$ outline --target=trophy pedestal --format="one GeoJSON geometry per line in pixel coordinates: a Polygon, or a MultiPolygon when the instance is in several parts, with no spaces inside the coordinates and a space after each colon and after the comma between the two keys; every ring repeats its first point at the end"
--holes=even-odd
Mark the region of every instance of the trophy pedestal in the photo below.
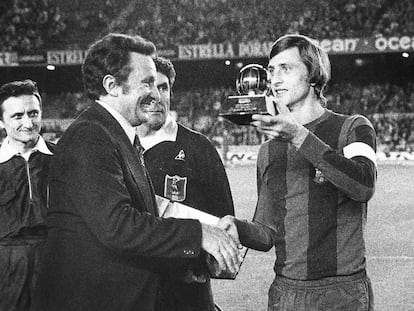
{"type": "Polygon", "coordinates": [[[224,108],[220,114],[223,117],[236,124],[241,125],[250,125],[250,122],[252,122],[252,114],[268,114],[264,95],[241,95],[239,96],[229,96],[227,100],[224,108]]]}

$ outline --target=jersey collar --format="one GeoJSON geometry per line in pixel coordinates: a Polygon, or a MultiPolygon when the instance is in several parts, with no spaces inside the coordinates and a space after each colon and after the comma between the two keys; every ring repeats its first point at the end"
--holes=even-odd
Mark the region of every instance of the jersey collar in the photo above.
{"type": "Polygon", "coordinates": [[[47,155],[53,155],[53,154],[47,146],[47,145],[42,136],[39,136],[39,138],[35,146],[27,153],[23,155],[10,145],[9,139],[7,136],[4,140],[1,146],[0,147],[0,163],[2,163],[6,162],[12,158],[13,157],[17,155],[21,156],[27,159],[29,158],[30,154],[36,152],[40,152],[47,155]]]}
{"type": "Polygon", "coordinates": [[[138,134],[140,141],[141,144],[144,149],[147,150],[160,143],[164,141],[170,141],[175,142],[177,137],[178,129],[178,124],[170,114],[168,114],[165,122],[161,128],[158,131],[152,132],[147,135],[138,134]]]}

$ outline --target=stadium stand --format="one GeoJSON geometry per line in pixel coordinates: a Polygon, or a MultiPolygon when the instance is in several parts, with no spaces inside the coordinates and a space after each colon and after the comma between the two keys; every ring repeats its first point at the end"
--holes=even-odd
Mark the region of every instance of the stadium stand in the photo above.
{"type": "Polygon", "coordinates": [[[297,0],[286,1],[280,0],[265,0],[233,1],[211,0],[207,1],[195,0],[167,0],[151,2],[134,1],[108,26],[107,31],[133,32],[143,34],[162,48],[177,44],[193,44],[215,42],[239,42],[255,40],[262,41],[272,40],[276,37],[289,32],[297,32],[324,38],[382,35],[398,35],[414,29],[414,3],[410,0],[401,0],[397,1],[385,0],[337,0],[329,1],[311,0],[307,1],[297,0]]]}
{"type": "MultiPolygon", "coordinates": [[[[5,0],[0,2],[0,52],[16,51],[21,52],[50,49],[84,49],[97,37],[111,31],[140,34],[156,43],[158,48],[167,48],[181,44],[191,44],[257,41],[261,42],[270,41],[285,33],[296,32],[319,38],[386,36],[414,33],[414,2],[410,0],[289,0],[249,0],[245,1],[227,0],[156,0],[152,1],[134,0],[5,0]]],[[[379,144],[388,150],[414,150],[414,78],[411,73],[397,81],[398,73],[385,79],[366,82],[338,79],[329,85],[328,94],[329,109],[345,113],[360,113],[369,117],[378,131],[379,144]]],[[[264,139],[251,128],[236,126],[218,117],[219,110],[226,97],[235,93],[234,87],[227,85],[220,87],[208,85],[199,88],[182,86],[174,91],[173,106],[181,122],[206,134],[217,144],[258,144],[264,139]]],[[[73,118],[90,103],[79,88],[69,91],[44,93],[44,118],[68,119],[73,118]]]]}
{"type": "Polygon", "coordinates": [[[65,29],[65,24],[59,8],[51,4],[51,0],[2,0],[0,3],[0,51],[4,52],[9,51],[13,51],[26,52],[36,50],[44,47],[46,42],[51,42],[61,34],[65,29]]]}
{"type": "Polygon", "coordinates": [[[72,49],[87,48],[90,43],[105,30],[107,25],[113,20],[121,8],[131,1],[125,0],[90,0],[86,1],[76,0],[71,1],[61,0],[55,0],[56,5],[60,8],[64,17],[64,20],[67,26],[65,32],[49,46],[55,48],[70,48],[72,49]]]}
{"type": "Polygon", "coordinates": [[[141,34],[153,41],[161,48],[179,44],[192,44],[214,42],[239,42],[255,40],[262,41],[272,40],[277,37],[288,32],[299,32],[312,36],[325,38],[382,35],[398,35],[414,29],[414,5],[412,0],[388,0],[310,0],[306,1],[298,0],[285,1],[281,0],[251,0],[245,1],[225,0],[160,0],[154,1],[132,0],[90,0],[86,1],[76,0],[71,1],[61,0],[4,0],[0,5],[1,51],[45,47],[51,46],[55,48],[86,48],[91,41],[101,34],[113,31],[141,34]]]}

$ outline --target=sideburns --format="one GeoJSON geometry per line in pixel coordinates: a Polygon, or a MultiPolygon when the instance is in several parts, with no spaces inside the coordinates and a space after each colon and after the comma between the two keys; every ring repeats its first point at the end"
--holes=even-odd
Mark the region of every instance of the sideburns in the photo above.
{"type": "Polygon", "coordinates": [[[130,87],[128,85],[124,84],[122,86],[122,94],[125,95],[129,94],[130,90],[130,87]]]}

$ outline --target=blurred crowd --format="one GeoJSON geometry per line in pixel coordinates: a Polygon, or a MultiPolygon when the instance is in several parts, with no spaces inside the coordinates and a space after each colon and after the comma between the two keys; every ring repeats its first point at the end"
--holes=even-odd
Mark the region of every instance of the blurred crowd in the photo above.
{"type": "Polygon", "coordinates": [[[377,35],[389,36],[406,34],[414,29],[414,2],[410,0],[389,1],[385,0],[292,0],[288,1],[280,0],[249,0],[245,1],[225,0],[211,0],[207,1],[197,0],[159,0],[154,2],[134,1],[128,11],[116,19],[109,25],[108,30],[142,34],[162,47],[168,47],[180,44],[191,44],[231,42],[260,41],[271,41],[283,34],[290,32],[297,32],[320,38],[349,37],[355,36],[362,37],[377,35]]]}
{"type": "Polygon", "coordinates": [[[67,40],[67,48],[85,48],[94,36],[111,31],[140,34],[154,42],[161,49],[183,44],[220,43],[224,42],[271,41],[283,34],[290,32],[297,32],[320,38],[384,35],[384,36],[408,34],[414,30],[414,2],[410,0],[391,1],[387,0],[257,0],[238,1],[234,0],[156,0],[152,1],[134,0],[90,0],[86,1],[42,0],[1,0],[0,5],[0,51],[27,51],[43,48],[46,42],[67,40]]]}
{"type": "Polygon", "coordinates": [[[62,15],[58,7],[51,4],[53,0],[2,0],[0,3],[0,52],[16,51],[24,53],[31,52],[42,49],[46,41],[51,41],[64,31],[65,27],[62,15]]]}
{"type": "MultiPolygon", "coordinates": [[[[355,85],[350,83],[339,83],[330,87],[327,92],[328,108],[336,112],[351,114],[357,113],[367,116],[374,125],[378,135],[378,144],[383,149],[394,151],[399,150],[414,151],[414,82],[408,82],[402,85],[388,83],[382,84],[355,85]]],[[[252,127],[238,126],[220,117],[220,112],[228,96],[234,94],[234,90],[230,88],[202,88],[204,89],[180,90],[174,92],[172,102],[172,109],[181,123],[205,134],[217,145],[254,145],[259,144],[265,139],[252,127]]],[[[44,118],[55,119],[72,119],[91,103],[81,92],[57,95],[43,94],[44,102],[44,118]]]]}

